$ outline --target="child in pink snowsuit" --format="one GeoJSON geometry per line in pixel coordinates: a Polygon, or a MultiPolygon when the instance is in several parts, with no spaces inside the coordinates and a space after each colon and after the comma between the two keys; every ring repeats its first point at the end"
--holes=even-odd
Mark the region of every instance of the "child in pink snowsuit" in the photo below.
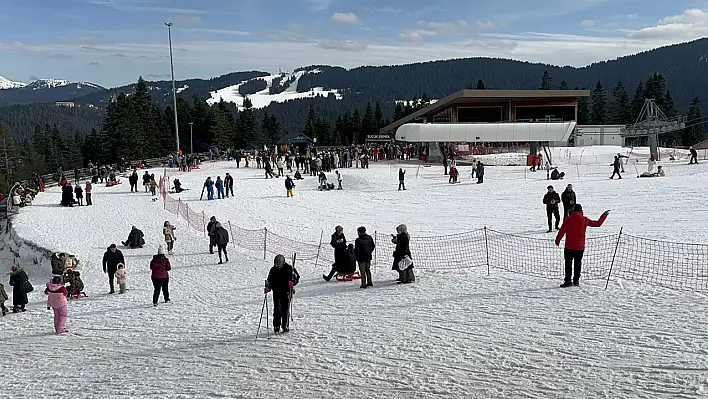
{"type": "Polygon", "coordinates": [[[62,282],[62,277],[56,275],[52,280],[46,284],[45,294],[48,296],[47,309],[53,308],[54,312],[54,325],[56,334],[61,334],[67,332],[66,325],[68,310],[67,297],[68,293],[62,282]]]}

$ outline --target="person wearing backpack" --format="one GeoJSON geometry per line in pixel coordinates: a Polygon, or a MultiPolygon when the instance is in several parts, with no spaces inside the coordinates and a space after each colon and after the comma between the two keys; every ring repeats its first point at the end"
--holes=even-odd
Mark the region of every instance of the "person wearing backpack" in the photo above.
{"type": "Polygon", "coordinates": [[[266,294],[272,291],[274,304],[273,309],[273,327],[275,333],[279,333],[282,326],[283,332],[289,332],[289,308],[291,299],[294,292],[295,280],[299,281],[299,275],[291,265],[287,264],[283,255],[279,254],[274,259],[274,265],[270,270],[268,275],[267,282],[264,292],[266,294]]]}

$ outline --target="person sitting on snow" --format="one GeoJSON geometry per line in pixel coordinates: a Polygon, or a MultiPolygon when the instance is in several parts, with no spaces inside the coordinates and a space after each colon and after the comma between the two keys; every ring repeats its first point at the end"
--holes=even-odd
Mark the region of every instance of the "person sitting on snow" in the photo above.
{"type": "Polygon", "coordinates": [[[181,183],[179,180],[180,179],[174,179],[173,184],[174,184],[175,192],[176,193],[180,193],[185,190],[183,188],[182,190],[181,183]]]}
{"type": "Polygon", "coordinates": [[[295,180],[303,180],[302,174],[301,176],[299,169],[298,171],[297,169],[294,175],[295,180]]]}
{"type": "Polygon", "coordinates": [[[68,285],[67,290],[69,295],[74,294],[80,294],[84,289],[84,284],[80,276],[80,272],[74,270],[70,268],[66,270],[64,277],[64,282],[68,285]]]}
{"type": "Polygon", "coordinates": [[[143,232],[136,227],[137,226],[132,226],[131,231],[126,241],[121,243],[125,246],[129,246],[131,248],[141,248],[145,245],[144,236],[143,232]]]}

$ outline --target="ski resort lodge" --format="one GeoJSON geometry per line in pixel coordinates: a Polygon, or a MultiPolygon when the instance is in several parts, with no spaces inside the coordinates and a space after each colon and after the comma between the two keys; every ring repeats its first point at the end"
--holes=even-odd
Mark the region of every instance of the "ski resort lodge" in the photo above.
{"type": "Polygon", "coordinates": [[[389,140],[393,139],[406,142],[431,143],[435,142],[460,143],[530,143],[533,152],[538,142],[545,142],[554,145],[567,145],[569,140],[578,129],[583,130],[582,144],[598,144],[599,140],[607,144],[616,144],[615,139],[622,140],[618,134],[608,137],[605,131],[595,132],[592,127],[578,127],[577,122],[580,97],[590,97],[590,90],[460,90],[382,128],[378,136],[371,137],[372,141],[389,140]],[[593,139],[597,133],[601,135],[602,140],[593,139]]]}

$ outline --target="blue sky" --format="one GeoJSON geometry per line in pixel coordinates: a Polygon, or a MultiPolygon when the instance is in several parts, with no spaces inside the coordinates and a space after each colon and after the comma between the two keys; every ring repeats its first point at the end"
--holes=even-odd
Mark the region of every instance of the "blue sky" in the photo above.
{"type": "Polygon", "coordinates": [[[487,56],[579,66],[660,46],[708,36],[708,1],[608,0],[505,0],[487,1],[357,0],[1,0],[0,5],[0,76],[25,82],[36,76],[91,81],[108,87],[134,82],[141,75],[148,79],[166,79],[170,76],[166,21],[173,22],[173,47],[176,78],[210,77],[238,70],[289,70],[312,63],[346,66],[395,64],[449,58],[487,56]]]}

